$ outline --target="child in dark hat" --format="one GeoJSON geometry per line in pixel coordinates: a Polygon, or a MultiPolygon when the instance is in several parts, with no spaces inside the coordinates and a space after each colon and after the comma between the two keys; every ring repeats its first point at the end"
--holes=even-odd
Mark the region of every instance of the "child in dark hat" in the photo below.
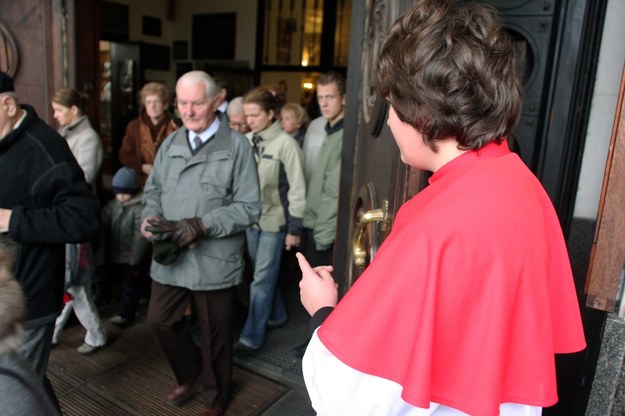
{"type": "Polygon", "coordinates": [[[110,319],[111,323],[122,326],[132,323],[136,316],[140,292],[140,285],[142,277],[142,264],[148,251],[150,243],[141,236],[139,229],[142,209],[140,192],[135,171],[127,167],[122,167],[115,174],[112,181],[112,188],[115,194],[115,198],[108,202],[102,211],[102,224],[107,242],[107,259],[114,274],[121,277],[122,284],[118,308],[118,314],[110,319]]]}

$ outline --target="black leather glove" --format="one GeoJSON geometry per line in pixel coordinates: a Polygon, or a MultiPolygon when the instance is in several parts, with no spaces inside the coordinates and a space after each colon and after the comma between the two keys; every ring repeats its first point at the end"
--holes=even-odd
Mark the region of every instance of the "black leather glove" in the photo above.
{"type": "Polygon", "coordinates": [[[205,229],[202,220],[198,217],[182,219],[176,223],[176,229],[171,238],[174,243],[178,244],[179,247],[185,247],[192,243],[199,237],[205,235],[205,229]]]}
{"type": "Polygon", "coordinates": [[[160,235],[169,239],[180,247],[186,247],[199,237],[205,234],[205,230],[201,218],[197,217],[185,219],[178,221],[169,221],[160,216],[149,220],[148,221],[149,226],[145,229],[153,234],[160,235]]]}
{"type": "Polygon", "coordinates": [[[146,230],[155,235],[161,236],[163,240],[164,239],[169,239],[176,230],[176,221],[167,221],[164,217],[159,216],[149,219],[148,222],[149,226],[146,227],[146,230]]]}

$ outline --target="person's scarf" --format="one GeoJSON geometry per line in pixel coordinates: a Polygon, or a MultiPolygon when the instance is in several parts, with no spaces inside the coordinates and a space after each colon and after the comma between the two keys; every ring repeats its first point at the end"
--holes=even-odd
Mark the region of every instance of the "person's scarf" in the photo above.
{"type": "Polygon", "coordinates": [[[139,133],[141,148],[140,150],[144,163],[153,164],[156,153],[158,149],[166,137],[176,128],[169,114],[165,113],[162,119],[157,124],[153,124],[150,118],[144,110],[140,115],[141,121],[139,124],[139,133]]]}

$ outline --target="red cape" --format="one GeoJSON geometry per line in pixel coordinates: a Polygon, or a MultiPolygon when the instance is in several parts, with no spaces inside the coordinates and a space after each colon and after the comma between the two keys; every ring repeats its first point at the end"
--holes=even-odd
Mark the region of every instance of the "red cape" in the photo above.
{"type": "Polygon", "coordinates": [[[585,348],[578,303],[566,248],[559,222],[551,202],[539,182],[506,144],[491,143],[478,151],[469,151],[438,170],[430,179],[430,185],[399,209],[392,231],[370,265],[320,328],[318,334],[325,346],[340,360],[356,370],[397,382],[403,387],[402,399],[415,406],[427,408],[432,401],[475,415],[498,415],[500,403],[508,402],[547,407],[557,402],[554,354],[579,351],[585,348]]]}

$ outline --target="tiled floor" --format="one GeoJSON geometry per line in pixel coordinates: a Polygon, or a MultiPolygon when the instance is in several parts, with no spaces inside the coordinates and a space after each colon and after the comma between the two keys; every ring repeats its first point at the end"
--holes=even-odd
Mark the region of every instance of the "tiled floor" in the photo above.
{"type": "MultiPolygon", "coordinates": [[[[315,414],[311,407],[302,379],[301,360],[294,348],[306,341],[308,334],[308,315],[300,304],[297,281],[286,281],[281,285],[289,314],[289,319],[285,325],[268,331],[265,345],[262,349],[247,357],[235,357],[235,363],[242,367],[279,382],[288,387],[288,391],[263,412],[262,416],[311,416],[315,414]]],[[[136,330],[132,334],[134,347],[154,342],[151,332],[145,324],[145,304],[140,312],[136,330]]],[[[115,313],[115,308],[112,304],[99,307],[105,326],[109,329],[113,337],[119,337],[120,330],[109,323],[107,319],[115,313]]],[[[76,354],[75,359],[81,359],[74,350],[75,345],[70,348],[61,347],[64,351],[55,351],[51,360],[51,372],[59,370],[59,363],[53,363],[55,354],[61,360],[76,354]]],[[[235,316],[235,333],[238,335],[245,319],[246,309],[242,302],[238,301],[235,316]]],[[[84,330],[80,327],[78,332],[69,327],[65,336],[66,343],[73,343],[79,345],[84,330]]],[[[119,409],[121,405],[112,399],[109,404],[111,409],[119,409]]],[[[182,407],[179,414],[194,414],[196,412],[182,407]]],[[[63,379],[52,374],[53,383],[64,383],[63,379]]],[[[98,410],[87,410],[85,416],[97,416],[98,410]]],[[[123,351],[118,349],[117,354],[124,355],[133,354],[137,351],[123,351]]],[[[110,355],[114,352],[102,350],[93,355],[110,355]]],[[[169,382],[168,373],[165,381],[169,382]]],[[[116,370],[124,372],[124,368],[116,370]]],[[[125,329],[124,336],[128,335],[125,329]]],[[[63,335],[60,342],[63,343],[63,335]]]]}
{"type": "MultiPolygon", "coordinates": [[[[263,413],[263,416],[312,416],[316,414],[310,406],[310,402],[303,383],[301,367],[301,359],[293,349],[306,341],[308,336],[308,314],[301,305],[299,299],[299,289],[296,281],[286,281],[282,286],[284,296],[287,307],[289,318],[285,326],[268,331],[265,345],[261,350],[248,357],[242,358],[235,358],[235,362],[271,378],[282,382],[292,387],[290,391],[277,401],[273,406],[263,413]]],[[[242,326],[245,311],[241,308],[238,318],[238,327],[242,326]]]]}
{"type": "MultiPolygon", "coordinates": [[[[141,322],[124,329],[108,326],[109,342],[106,347],[88,356],[80,356],[75,349],[83,343],[84,329],[78,324],[65,329],[60,344],[53,349],[48,369],[48,375],[54,387],[65,416],[104,416],[113,415],[136,416],[159,416],[196,415],[202,405],[202,395],[197,392],[188,401],[177,406],[170,405],[165,396],[173,382],[171,370],[150,328],[141,322]]],[[[259,374],[236,364],[233,368],[232,397],[224,416],[260,416],[272,405],[291,390],[291,386],[259,374]]]]}

